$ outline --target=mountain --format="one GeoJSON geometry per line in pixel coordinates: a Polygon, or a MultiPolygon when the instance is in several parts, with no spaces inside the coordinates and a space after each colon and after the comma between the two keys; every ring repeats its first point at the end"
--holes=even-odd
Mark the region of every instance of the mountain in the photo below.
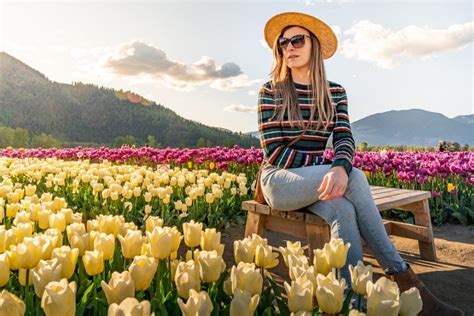
{"type": "Polygon", "coordinates": [[[38,135],[42,133],[51,134],[60,141],[91,143],[111,145],[116,137],[130,135],[141,143],[147,142],[148,135],[152,135],[161,146],[182,147],[192,147],[199,144],[231,146],[237,144],[243,147],[259,146],[258,140],[243,134],[236,133],[220,128],[214,128],[179,116],[172,110],[129,91],[117,90],[78,82],[67,84],[51,81],[43,74],[5,52],[0,52],[0,125],[15,128],[24,128],[32,135],[38,135]]]}
{"type": "Polygon", "coordinates": [[[419,109],[411,109],[409,110],[393,110],[368,116],[351,124],[353,129],[353,133],[356,143],[366,142],[370,145],[401,145],[424,146],[436,146],[440,140],[444,140],[452,142],[457,142],[462,145],[467,144],[474,145],[474,124],[472,120],[473,115],[467,115],[454,118],[448,118],[442,114],[419,109]]]}
{"type": "MultiPolygon", "coordinates": [[[[412,109],[408,110],[393,110],[371,115],[351,123],[355,142],[358,144],[365,142],[371,145],[398,145],[421,146],[437,146],[440,140],[444,140],[452,142],[457,142],[461,145],[468,144],[472,146],[474,143],[474,114],[466,115],[461,115],[453,118],[449,118],[439,113],[418,109],[412,109]]],[[[256,131],[247,133],[247,134],[258,138],[260,132],[256,131]]]]}

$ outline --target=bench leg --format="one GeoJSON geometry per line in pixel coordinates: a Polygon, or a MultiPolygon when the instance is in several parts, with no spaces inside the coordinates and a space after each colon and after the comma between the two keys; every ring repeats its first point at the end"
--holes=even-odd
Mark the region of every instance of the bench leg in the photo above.
{"type": "Polygon", "coordinates": [[[249,211],[247,214],[247,218],[245,232],[245,237],[251,236],[254,233],[259,235],[263,237],[263,236],[265,229],[264,225],[265,223],[265,219],[266,215],[254,212],[249,211]]]}
{"type": "Polygon", "coordinates": [[[329,228],[327,224],[314,224],[306,223],[306,232],[308,243],[309,259],[313,262],[314,255],[313,250],[318,249],[322,249],[325,243],[328,243],[330,240],[330,235],[329,228]]]}
{"type": "Polygon", "coordinates": [[[428,228],[429,240],[431,240],[427,242],[423,241],[418,241],[419,245],[420,256],[422,259],[437,262],[436,249],[433,236],[431,220],[430,215],[429,203],[427,199],[420,202],[420,206],[419,211],[414,213],[415,220],[415,224],[418,225],[423,226],[428,228]]]}

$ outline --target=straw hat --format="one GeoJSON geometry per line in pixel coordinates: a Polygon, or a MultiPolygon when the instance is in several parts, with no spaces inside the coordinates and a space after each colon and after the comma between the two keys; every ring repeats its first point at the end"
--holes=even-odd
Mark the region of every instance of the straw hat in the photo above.
{"type": "Polygon", "coordinates": [[[271,49],[272,45],[276,38],[287,25],[297,25],[305,28],[312,32],[318,39],[321,45],[322,53],[324,59],[328,59],[335,53],[338,44],[336,35],[330,27],[323,21],[317,18],[307,14],[296,12],[286,12],[275,15],[268,20],[265,26],[264,31],[265,40],[271,49]]]}

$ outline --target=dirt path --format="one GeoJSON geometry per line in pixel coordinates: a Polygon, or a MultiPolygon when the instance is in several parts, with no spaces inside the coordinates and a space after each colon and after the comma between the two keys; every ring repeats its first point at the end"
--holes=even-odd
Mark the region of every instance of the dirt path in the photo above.
{"type": "MultiPolygon", "coordinates": [[[[418,255],[418,245],[416,241],[396,236],[390,236],[403,258],[408,262],[430,290],[441,299],[464,310],[467,315],[474,315],[474,227],[468,227],[457,225],[447,224],[440,227],[433,227],[438,259],[437,263],[421,260],[418,255]]],[[[233,224],[229,228],[222,230],[222,241],[225,245],[224,259],[229,267],[235,263],[233,256],[233,241],[244,238],[244,225],[237,225],[233,224]]],[[[267,232],[265,236],[271,245],[277,247],[284,244],[286,240],[295,241],[299,239],[281,233],[267,232]]],[[[376,260],[371,255],[364,255],[364,264],[371,264],[374,268],[374,280],[378,279],[383,273],[376,260]]],[[[289,280],[287,269],[280,259],[280,265],[271,271],[284,279],[289,280]]]]}

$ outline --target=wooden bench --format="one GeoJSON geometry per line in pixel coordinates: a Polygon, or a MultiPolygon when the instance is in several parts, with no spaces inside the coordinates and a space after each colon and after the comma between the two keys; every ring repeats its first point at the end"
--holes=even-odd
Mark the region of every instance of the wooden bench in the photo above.
{"type": "MultiPolygon", "coordinates": [[[[426,191],[401,189],[376,186],[371,186],[371,192],[376,205],[380,211],[394,208],[414,212],[415,224],[409,224],[403,222],[383,219],[384,225],[388,235],[393,235],[418,240],[420,258],[435,262],[437,261],[428,200],[431,196],[431,192],[426,191]]],[[[265,230],[280,232],[296,237],[308,239],[309,257],[313,257],[313,249],[321,248],[330,238],[330,229],[328,224],[320,217],[302,208],[294,211],[281,211],[274,209],[267,205],[260,204],[251,199],[242,202],[242,208],[247,211],[247,219],[245,231],[245,237],[255,233],[263,237],[265,230]]],[[[362,239],[365,253],[371,252],[362,239]]]]}

